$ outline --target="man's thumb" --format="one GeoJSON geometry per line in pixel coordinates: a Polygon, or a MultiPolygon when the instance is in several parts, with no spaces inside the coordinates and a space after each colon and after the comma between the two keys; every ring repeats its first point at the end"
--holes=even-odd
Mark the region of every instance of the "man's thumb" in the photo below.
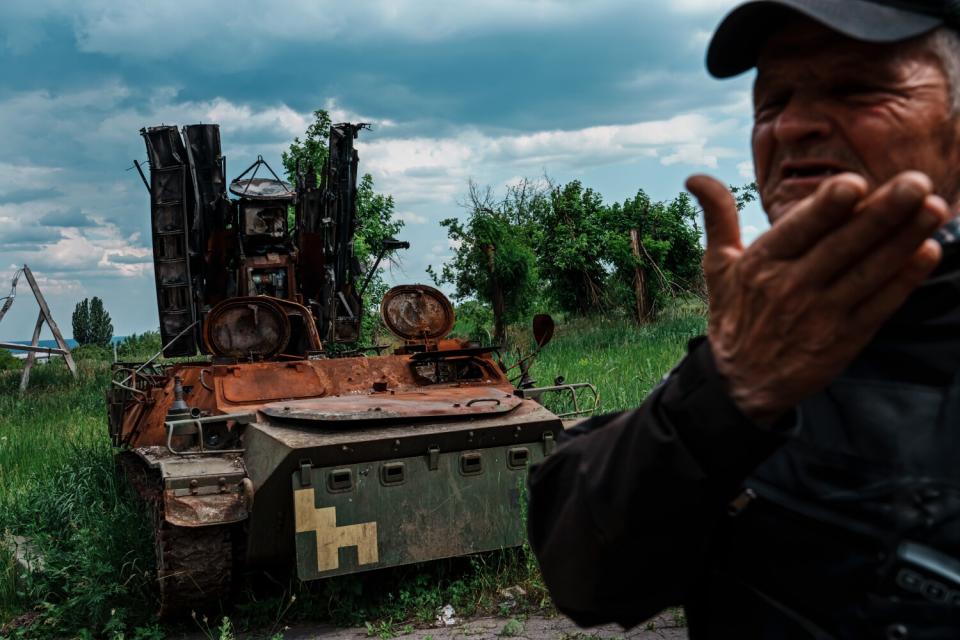
{"type": "Polygon", "coordinates": [[[686,187],[698,200],[703,211],[708,250],[730,247],[737,248],[742,248],[740,237],[739,220],[736,204],[733,196],[724,184],[707,175],[694,175],[687,179],[686,187]]]}

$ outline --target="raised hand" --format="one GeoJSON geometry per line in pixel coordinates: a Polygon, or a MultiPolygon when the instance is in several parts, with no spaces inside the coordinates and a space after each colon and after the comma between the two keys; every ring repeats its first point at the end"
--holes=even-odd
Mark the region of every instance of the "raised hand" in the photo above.
{"type": "Polygon", "coordinates": [[[903,172],[868,195],[866,180],[855,174],[841,174],[825,180],[816,192],[797,204],[746,250],[741,244],[735,200],[723,184],[708,176],[691,176],[686,185],[703,207],[707,240],[703,266],[710,297],[709,341],[719,372],[727,378],[732,399],[747,416],[760,423],[771,422],[810,395],[822,389],[852,361],[882,325],[940,261],[940,246],[929,237],[950,216],[945,200],[933,194],[931,181],[921,172],[903,172]]]}

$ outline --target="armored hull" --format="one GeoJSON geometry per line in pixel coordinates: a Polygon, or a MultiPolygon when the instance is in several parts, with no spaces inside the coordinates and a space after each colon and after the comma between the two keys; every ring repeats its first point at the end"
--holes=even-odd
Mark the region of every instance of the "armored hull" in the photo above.
{"type": "MultiPolygon", "coordinates": [[[[238,570],[295,571],[300,579],[307,580],[515,546],[523,543],[522,501],[526,466],[548,455],[562,426],[558,418],[539,404],[520,397],[490,357],[456,356],[425,363],[410,355],[242,364],[179,364],[141,372],[136,380],[110,391],[112,431],[118,446],[135,436],[139,446],[129,448],[127,466],[142,466],[141,493],[155,508],[163,612],[224,598],[238,570]],[[422,374],[441,367],[474,378],[438,383],[422,374]],[[196,564],[195,555],[181,549],[182,561],[172,546],[190,546],[194,531],[207,561],[196,564]],[[180,400],[192,409],[192,415],[170,420],[171,407],[180,400]]],[[[117,365],[116,379],[129,376],[130,366],[117,365]]]]}

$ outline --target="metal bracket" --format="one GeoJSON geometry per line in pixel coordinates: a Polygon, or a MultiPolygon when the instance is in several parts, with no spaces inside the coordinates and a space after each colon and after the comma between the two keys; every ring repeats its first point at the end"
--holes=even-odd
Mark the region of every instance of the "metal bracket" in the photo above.
{"type": "Polygon", "coordinates": [[[599,393],[594,385],[590,383],[573,383],[542,387],[535,387],[515,390],[514,395],[526,399],[531,399],[542,404],[542,395],[550,393],[568,393],[572,399],[573,411],[555,414],[561,419],[576,416],[590,414],[596,411],[600,405],[599,393]],[[580,397],[578,391],[586,390],[593,397],[589,407],[580,407],[580,397]]]}
{"type": "Polygon", "coordinates": [[[550,455],[554,450],[556,445],[555,440],[554,434],[551,432],[544,432],[542,436],[543,446],[545,456],[550,455]]]}
{"type": "Polygon", "coordinates": [[[430,446],[428,449],[428,469],[432,471],[438,470],[439,466],[440,450],[439,446],[430,446]]]}
{"type": "Polygon", "coordinates": [[[232,420],[240,424],[248,424],[256,420],[256,413],[238,413],[234,414],[223,414],[198,418],[169,421],[165,421],[164,425],[167,430],[166,447],[172,454],[185,456],[196,455],[205,455],[209,453],[221,454],[230,453],[244,453],[246,449],[206,449],[203,428],[203,424],[220,423],[232,420]],[[175,450],[172,445],[173,435],[198,434],[199,450],[195,451],[175,450]]]}
{"type": "Polygon", "coordinates": [[[299,462],[300,483],[302,487],[307,487],[311,485],[312,477],[311,471],[312,469],[312,462],[308,459],[304,459],[299,462]]]}

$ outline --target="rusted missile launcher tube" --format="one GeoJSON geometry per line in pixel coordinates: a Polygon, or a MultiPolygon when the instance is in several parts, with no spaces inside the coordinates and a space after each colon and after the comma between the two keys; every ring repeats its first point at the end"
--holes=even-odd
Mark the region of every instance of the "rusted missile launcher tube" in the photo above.
{"type": "MultiPolygon", "coordinates": [[[[151,178],[142,175],[150,193],[158,305],[165,356],[207,356],[199,361],[117,363],[108,397],[109,428],[124,471],[153,512],[161,614],[175,617],[225,601],[241,572],[295,573],[304,581],[521,545],[525,537],[521,515],[526,468],[550,453],[562,428],[560,419],[535,400],[544,391],[529,387],[529,360],[523,368],[524,389],[517,389],[493,355],[494,349],[447,337],[454,323],[454,309],[440,291],[420,284],[393,288],[382,301],[380,316],[399,342],[387,355],[370,355],[331,346],[359,339],[361,266],[353,256],[357,156],[351,145],[362,125],[332,126],[328,159],[318,184],[314,167],[303,167],[295,188],[281,181],[261,159],[229,186],[236,199],[227,197],[217,125],[145,128],[151,178]],[[295,229],[286,229],[288,206],[295,206],[295,229]],[[260,167],[269,171],[273,178],[256,178],[260,167]]],[[[553,324],[539,319],[538,345],[548,340],[553,324]]],[[[404,245],[392,239],[384,247],[404,245]]]]}

